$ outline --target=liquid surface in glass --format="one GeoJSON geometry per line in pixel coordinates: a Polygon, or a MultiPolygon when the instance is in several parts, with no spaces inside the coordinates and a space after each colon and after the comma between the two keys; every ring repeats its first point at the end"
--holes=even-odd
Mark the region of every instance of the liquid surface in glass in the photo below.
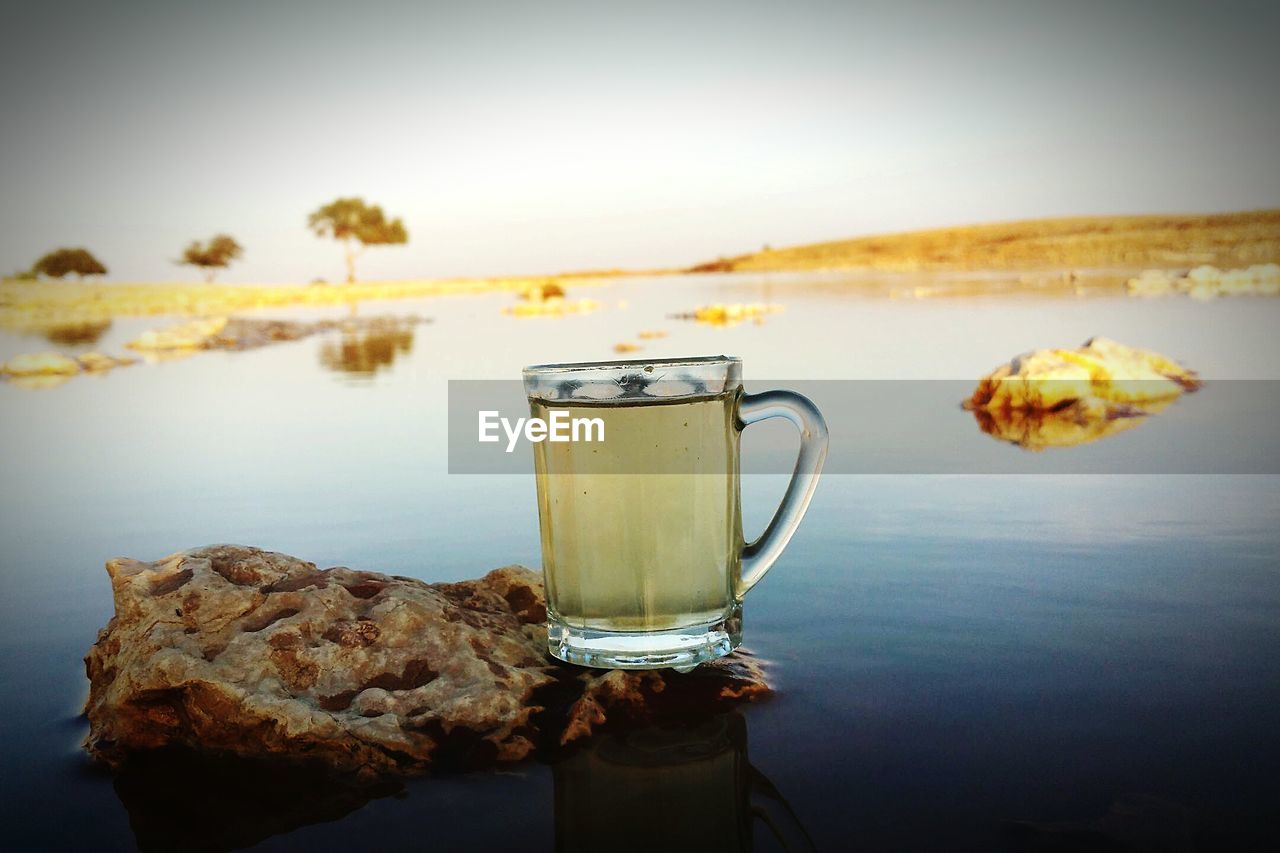
{"type": "Polygon", "coordinates": [[[567,626],[615,631],[651,631],[702,624],[724,617],[730,606],[739,571],[741,531],[737,474],[739,433],[735,423],[735,392],[697,399],[638,404],[549,404],[533,398],[530,403],[533,416],[546,419],[552,409],[567,411],[570,418],[600,418],[604,423],[604,441],[541,442],[534,445],[543,559],[548,606],[567,626]]]}

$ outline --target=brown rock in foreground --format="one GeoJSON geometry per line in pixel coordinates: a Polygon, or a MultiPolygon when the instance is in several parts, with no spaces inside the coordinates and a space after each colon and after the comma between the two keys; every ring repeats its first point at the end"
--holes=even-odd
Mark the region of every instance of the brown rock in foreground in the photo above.
{"type": "Polygon", "coordinates": [[[322,569],[292,556],[225,544],[182,552],[153,563],[118,558],[107,563],[117,611],[85,659],[90,682],[88,750],[109,763],[119,764],[136,751],[176,745],[210,753],[307,762],[361,775],[414,774],[442,761],[472,765],[525,758],[541,745],[555,746],[585,735],[607,719],[639,717],[691,707],[708,708],[769,693],[756,661],[740,653],[689,673],[586,670],[556,662],[545,653],[545,607],[540,575],[517,565],[495,570],[478,580],[443,585],[345,568],[322,569]]]}

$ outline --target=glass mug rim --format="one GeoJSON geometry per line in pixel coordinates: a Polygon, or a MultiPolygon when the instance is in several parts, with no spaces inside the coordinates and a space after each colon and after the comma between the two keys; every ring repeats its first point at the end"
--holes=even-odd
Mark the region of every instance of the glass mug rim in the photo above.
{"type": "Polygon", "coordinates": [[[722,364],[726,366],[741,365],[742,361],[740,357],[723,355],[711,356],[685,357],[650,359],[607,360],[603,361],[551,363],[532,365],[524,367],[522,372],[526,378],[566,372],[586,372],[619,368],[653,366],[677,367],[722,364]]]}
{"type": "Polygon", "coordinates": [[[629,406],[713,397],[742,387],[742,360],[736,356],[718,355],[714,356],[622,360],[532,365],[523,369],[524,390],[529,398],[553,403],[589,402],[629,406]]]}

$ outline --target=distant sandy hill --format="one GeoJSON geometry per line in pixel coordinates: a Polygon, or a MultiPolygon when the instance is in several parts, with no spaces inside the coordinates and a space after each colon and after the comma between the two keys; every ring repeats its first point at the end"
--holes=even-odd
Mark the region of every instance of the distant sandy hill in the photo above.
{"type": "Polygon", "coordinates": [[[1280,260],[1280,209],[1236,213],[1201,215],[1163,215],[1045,219],[938,229],[859,238],[778,249],[713,261],[690,268],[693,272],[776,271],[863,268],[906,271],[913,270],[1188,267],[1206,263],[1229,267],[1280,260]]]}

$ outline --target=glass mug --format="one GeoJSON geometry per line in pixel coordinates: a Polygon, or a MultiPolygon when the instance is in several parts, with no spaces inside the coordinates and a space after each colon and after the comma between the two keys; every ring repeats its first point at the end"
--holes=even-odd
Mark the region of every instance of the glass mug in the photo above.
{"type": "Polygon", "coordinates": [[[806,397],[787,391],[744,394],[739,358],[717,357],[541,365],[524,368],[523,376],[532,416],[550,422],[552,415],[574,423],[572,438],[604,440],[541,441],[533,444],[546,595],[549,651],[560,660],[595,667],[639,669],[670,667],[683,671],[732,651],[742,640],[742,599],[774,563],[797,528],[811,500],[827,452],[828,432],[822,416],[806,397]],[[801,432],[800,453],[782,502],[763,534],[748,544],[742,536],[739,485],[739,436],[746,425],[776,416],[787,419],[801,432]]]}

